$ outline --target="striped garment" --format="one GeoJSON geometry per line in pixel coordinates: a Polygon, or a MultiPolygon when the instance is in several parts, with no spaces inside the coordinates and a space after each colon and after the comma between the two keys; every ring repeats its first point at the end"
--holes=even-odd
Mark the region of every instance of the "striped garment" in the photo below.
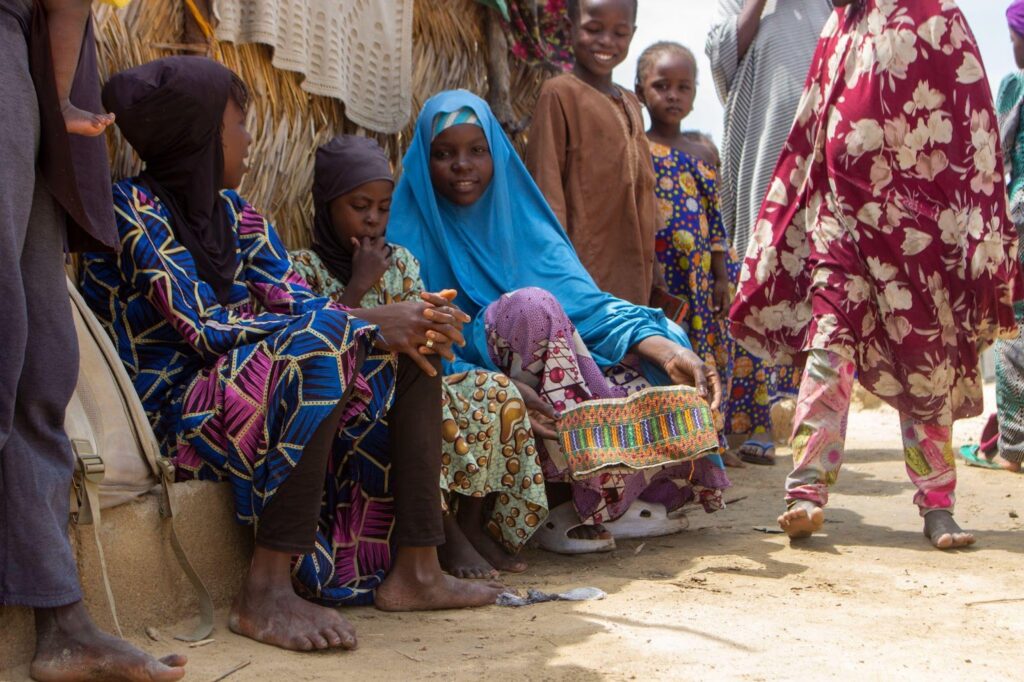
{"type": "Polygon", "coordinates": [[[767,0],[758,34],[742,60],[738,58],[737,23],[744,0],[720,0],[718,15],[708,35],[706,47],[717,92],[725,107],[725,125],[721,154],[720,191],[721,213],[737,253],[742,257],[746,252],[753,226],[780,153],[791,128],[820,32],[833,9],[831,0],[767,0]]]}
{"type": "MultiPolygon", "coordinates": [[[[996,359],[996,400],[999,432],[998,451],[1003,458],[1015,462],[1024,462],[1024,333],[1021,338],[997,341],[995,345],[996,359]]],[[[1005,158],[1010,178],[1008,188],[1011,216],[1019,236],[1024,234],[1024,128],[1021,124],[1024,111],[1024,72],[1019,71],[1005,77],[999,88],[996,105],[1005,158]]],[[[1024,302],[1016,301],[1015,308],[1018,322],[1024,322],[1024,302]]],[[[1024,238],[1018,242],[1018,261],[1024,265],[1024,238]]]]}

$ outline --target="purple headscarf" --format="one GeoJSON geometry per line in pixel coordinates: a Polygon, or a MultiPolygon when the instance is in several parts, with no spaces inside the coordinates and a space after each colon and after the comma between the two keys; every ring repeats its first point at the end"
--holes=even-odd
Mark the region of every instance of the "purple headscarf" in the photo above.
{"type": "Polygon", "coordinates": [[[1011,29],[1020,36],[1024,37],[1024,0],[1013,0],[1006,11],[1007,20],[1011,29]]]}
{"type": "Polygon", "coordinates": [[[313,250],[321,259],[335,278],[347,286],[352,274],[352,246],[343,239],[339,239],[334,229],[330,212],[330,203],[335,199],[346,194],[371,181],[381,180],[394,181],[388,157],[375,140],[357,135],[341,135],[322,146],[316,152],[312,192],[314,204],[313,250]]]}

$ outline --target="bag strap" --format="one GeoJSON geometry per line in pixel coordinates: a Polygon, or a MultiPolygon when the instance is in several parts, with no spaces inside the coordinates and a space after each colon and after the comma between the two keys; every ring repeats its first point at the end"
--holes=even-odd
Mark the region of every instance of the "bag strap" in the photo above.
{"type": "Polygon", "coordinates": [[[192,565],[179,539],[174,521],[175,507],[175,497],[173,489],[174,479],[174,466],[170,459],[161,457],[160,463],[162,464],[160,514],[169,523],[171,545],[179,564],[192,586],[198,600],[199,608],[199,621],[192,633],[175,635],[175,639],[188,642],[198,642],[208,638],[214,628],[214,609],[212,597],[204,583],[192,565]]]}
{"type": "MultiPolygon", "coordinates": [[[[198,625],[192,633],[175,636],[179,640],[192,642],[206,639],[213,630],[214,620],[214,610],[213,601],[209,591],[191,563],[178,537],[175,521],[174,463],[168,458],[163,456],[144,409],[132,383],[111,340],[86,303],[72,280],[67,278],[68,291],[73,304],[79,312],[91,336],[99,348],[110,369],[120,392],[136,440],[152,472],[159,482],[161,489],[159,508],[161,517],[169,524],[171,545],[178,562],[192,586],[198,601],[200,616],[198,625]]],[[[95,493],[95,502],[89,505],[96,520],[96,539],[99,550],[104,580],[116,625],[117,619],[112,592],[110,588],[98,531],[100,510],[98,492],[98,481],[92,483],[95,493]]],[[[90,447],[90,454],[97,459],[102,468],[102,458],[90,447]]]]}
{"type": "Polygon", "coordinates": [[[109,606],[118,636],[124,638],[117,613],[116,604],[110,582],[100,533],[101,525],[101,510],[99,498],[99,486],[105,475],[105,465],[89,441],[80,439],[72,439],[71,444],[76,457],[76,469],[72,479],[77,502],[77,509],[72,512],[72,520],[77,526],[91,525],[99,559],[101,572],[109,606]]]}

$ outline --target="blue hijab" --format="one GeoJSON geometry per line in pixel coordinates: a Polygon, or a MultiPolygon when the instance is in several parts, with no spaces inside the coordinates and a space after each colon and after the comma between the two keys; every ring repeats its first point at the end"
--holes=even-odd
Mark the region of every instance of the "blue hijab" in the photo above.
{"type": "MultiPolygon", "coordinates": [[[[388,228],[388,239],[409,249],[419,259],[425,284],[430,291],[452,288],[459,291],[456,303],[474,319],[464,330],[468,346],[457,351],[461,361],[496,370],[488,352],[483,310],[502,295],[524,287],[537,287],[547,290],[561,303],[599,367],[617,365],[634,345],[650,336],[664,336],[690,349],[688,336],[660,311],[628,303],[600,290],[582,265],[568,237],[484,100],[464,90],[441,92],[426,102],[417,121],[415,135],[403,161],[403,173],[395,192],[388,228]],[[435,193],[429,174],[429,155],[436,117],[471,108],[488,139],[494,164],[494,177],[482,197],[471,206],[458,207],[435,193]]],[[[652,367],[644,369],[649,379],[667,384],[667,376],[652,367]]]]}

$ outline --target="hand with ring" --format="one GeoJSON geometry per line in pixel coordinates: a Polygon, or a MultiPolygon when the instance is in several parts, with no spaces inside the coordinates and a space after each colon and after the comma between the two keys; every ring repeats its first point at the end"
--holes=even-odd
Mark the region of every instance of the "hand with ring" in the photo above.
{"type": "Polygon", "coordinates": [[[722,382],[713,363],[706,363],[693,351],[663,336],[651,336],[641,341],[634,347],[634,351],[651,362],[661,366],[673,384],[695,386],[700,396],[708,400],[712,410],[718,410],[722,399],[722,382]]]}
{"type": "MultiPolygon", "coordinates": [[[[453,302],[457,294],[455,290],[447,289],[437,293],[427,292],[420,292],[420,299],[431,305],[423,310],[424,317],[432,322],[443,322],[458,330],[461,340],[461,331],[465,323],[470,322],[470,317],[458,308],[453,302]]],[[[451,345],[454,341],[464,346],[464,341],[460,342],[450,338],[431,339],[428,335],[427,342],[420,348],[420,352],[424,354],[436,353],[435,347],[439,345],[451,345]]]]}
{"type": "Polygon", "coordinates": [[[451,303],[456,294],[453,290],[437,294],[421,294],[422,301],[406,301],[373,308],[349,310],[350,314],[378,326],[382,338],[380,345],[394,353],[401,353],[410,356],[427,375],[434,376],[436,371],[425,355],[436,354],[453,361],[452,344],[466,345],[461,330],[463,325],[470,320],[468,316],[451,303]]]}

